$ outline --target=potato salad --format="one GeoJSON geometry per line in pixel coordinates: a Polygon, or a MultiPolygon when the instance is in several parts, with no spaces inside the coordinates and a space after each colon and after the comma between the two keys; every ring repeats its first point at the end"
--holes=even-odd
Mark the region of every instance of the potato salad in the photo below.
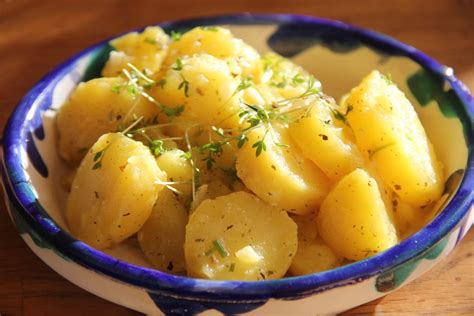
{"type": "Polygon", "coordinates": [[[169,273],[207,279],[258,281],[314,273],[330,269],[375,255],[395,245],[418,230],[432,219],[445,182],[443,169],[412,105],[388,74],[373,70],[339,102],[325,94],[317,77],[290,60],[271,52],[262,55],[224,27],[208,26],[168,34],[158,27],[148,27],[142,32],[132,32],[109,42],[113,49],[102,71],[102,76],[79,84],[57,113],[58,154],[76,172],[69,189],[65,216],[69,230],[76,238],[99,250],[114,247],[128,239],[135,239],[147,259],[156,269],[169,273]]]}

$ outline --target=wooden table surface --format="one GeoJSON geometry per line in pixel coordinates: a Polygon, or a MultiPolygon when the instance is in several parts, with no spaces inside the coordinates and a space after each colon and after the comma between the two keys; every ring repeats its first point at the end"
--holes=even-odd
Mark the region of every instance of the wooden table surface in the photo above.
{"type": "MultiPolygon", "coordinates": [[[[238,12],[297,13],[337,19],[388,34],[421,49],[441,62],[454,68],[457,75],[470,89],[474,91],[474,1],[409,0],[401,1],[320,1],[278,0],[259,1],[255,0],[214,1],[202,0],[144,1],[106,0],[102,1],[0,0],[0,124],[2,128],[15,105],[34,83],[48,71],[74,53],[106,37],[138,27],[167,20],[195,16],[238,12]]],[[[96,297],[68,282],[43,263],[27,248],[8,218],[3,201],[0,203],[0,315],[81,315],[100,313],[107,315],[137,315],[134,312],[96,297]]],[[[474,314],[474,230],[471,230],[457,249],[447,258],[430,272],[402,289],[383,298],[356,308],[346,314],[430,314],[445,315],[474,314]]]]}

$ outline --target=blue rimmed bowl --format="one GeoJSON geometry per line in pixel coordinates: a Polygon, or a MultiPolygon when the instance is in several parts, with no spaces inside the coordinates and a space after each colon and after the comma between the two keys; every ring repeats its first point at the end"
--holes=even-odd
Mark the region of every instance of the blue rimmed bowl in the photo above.
{"type": "Polygon", "coordinates": [[[383,35],[335,21],[295,15],[263,15],[243,14],[204,18],[159,24],[166,30],[184,31],[198,25],[224,25],[262,52],[272,50],[295,61],[316,75],[322,81],[325,92],[337,98],[348,91],[373,69],[391,73],[393,81],[403,90],[414,105],[425,128],[450,178],[446,187],[443,208],[436,218],[423,229],[394,247],[380,254],[359,262],[322,273],[276,280],[255,282],[211,281],[170,275],[151,268],[134,245],[126,243],[106,253],[94,249],[72,237],[67,230],[63,216],[66,193],[60,186],[60,178],[65,166],[56,153],[55,113],[78,83],[98,76],[111,50],[107,40],[81,52],[57,68],[37,83],[18,105],[5,128],[3,138],[2,177],[9,214],[25,242],[44,262],[73,283],[103,298],[147,314],[194,314],[219,312],[226,314],[298,315],[340,312],[377,298],[397,289],[427,271],[451,251],[466,233],[472,224],[474,175],[473,134],[474,102],[466,87],[453,75],[453,70],[440,64],[414,48],[383,35]]]}

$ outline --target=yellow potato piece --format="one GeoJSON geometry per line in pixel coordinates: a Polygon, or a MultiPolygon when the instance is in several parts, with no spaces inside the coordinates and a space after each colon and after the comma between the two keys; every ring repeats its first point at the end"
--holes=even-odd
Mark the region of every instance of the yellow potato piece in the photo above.
{"type": "Polygon", "coordinates": [[[392,83],[377,71],[373,72],[363,79],[362,83],[351,91],[346,101],[347,107],[353,109],[347,114],[347,119],[355,134],[357,146],[369,154],[370,159],[374,161],[378,172],[385,183],[400,196],[401,200],[416,206],[423,206],[440,198],[442,192],[444,179],[441,166],[429,141],[414,109],[404,94],[392,83]]]}
{"type": "Polygon", "coordinates": [[[190,163],[184,156],[185,153],[181,150],[177,149],[173,149],[163,153],[157,157],[156,161],[160,169],[167,173],[168,178],[167,182],[178,182],[175,184],[169,184],[174,188],[180,192],[184,194],[191,194],[192,187],[193,169],[190,163]]]}
{"type": "Polygon", "coordinates": [[[300,214],[306,214],[317,208],[328,191],[329,183],[324,174],[310,161],[302,156],[298,149],[288,136],[286,130],[274,130],[274,139],[269,135],[265,136],[264,142],[266,147],[257,157],[256,150],[253,146],[256,142],[261,141],[266,132],[261,128],[257,128],[248,134],[248,141],[237,153],[236,167],[238,176],[250,190],[263,200],[272,205],[280,207],[289,212],[300,214]],[[277,146],[275,142],[287,145],[287,147],[277,146]]]}
{"type": "Polygon", "coordinates": [[[431,209],[428,207],[423,208],[419,207],[415,207],[404,202],[397,197],[394,197],[392,200],[394,222],[401,240],[405,239],[409,237],[413,234],[418,231],[429,221],[430,217],[430,213],[431,209]]]}
{"type": "MultiPolygon", "coordinates": [[[[255,82],[262,91],[268,90],[279,99],[277,100],[293,98],[300,96],[307,90],[310,79],[310,74],[298,65],[287,59],[275,53],[271,52],[261,57],[258,64],[253,73],[253,77],[255,82]]],[[[315,79],[314,86],[316,88],[321,88],[321,83],[315,79]]]]}
{"type": "Polygon", "coordinates": [[[225,61],[229,66],[233,74],[238,75],[246,75],[251,73],[258,62],[260,56],[255,49],[248,45],[240,39],[235,38],[229,30],[221,27],[197,27],[182,35],[180,39],[171,43],[169,47],[169,53],[164,64],[169,65],[173,64],[178,57],[189,56],[196,54],[208,54],[225,61]]]}
{"type": "MultiPolygon", "coordinates": [[[[237,145],[235,140],[232,140],[222,145],[222,152],[212,156],[215,159],[214,164],[220,168],[225,170],[229,170],[233,168],[235,164],[235,156],[237,149],[237,145]]],[[[210,128],[201,127],[200,132],[196,134],[193,140],[196,146],[201,146],[208,143],[213,142],[218,142],[223,141],[223,137],[210,128]]],[[[208,152],[204,151],[204,152],[201,151],[199,159],[203,159],[207,156],[208,152]]],[[[231,135],[227,132],[225,132],[226,137],[231,135]]]]}
{"type": "Polygon", "coordinates": [[[295,216],[293,217],[298,227],[298,248],[289,270],[292,275],[304,275],[323,271],[335,268],[342,265],[344,259],[333,252],[324,242],[319,236],[317,232],[315,216],[310,214],[309,216],[295,216]]]}
{"type": "Polygon", "coordinates": [[[110,247],[124,240],[139,231],[149,216],[159,192],[164,187],[158,183],[166,180],[166,174],[159,169],[148,148],[141,143],[132,140],[119,133],[104,134],[92,147],[80,165],[72,185],[71,192],[68,198],[66,212],[66,219],[70,230],[74,236],[95,248],[102,249],[110,247]]]}
{"type": "Polygon", "coordinates": [[[332,180],[338,180],[358,167],[362,167],[364,163],[363,157],[357,148],[345,135],[342,128],[335,126],[333,117],[331,114],[331,104],[319,98],[314,98],[309,105],[308,112],[294,122],[289,124],[289,132],[292,138],[298,145],[304,156],[312,161],[332,180]]]}
{"type": "Polygon", "coordinates": [[[58,149],[60,156],[72,165],[78,165],[89,149],[97,140],[102,135],[109,132],[115,132],[120,126],[125,127],[131,124],[135,118],[142,116],[146,119],[150,119],[156,116],[159,111],[156,106],[141,97],[135,97],[129,93],[125,89],[118,92],[113,92],[114,87],[124,83],[124,79],[120,78],[98,78],[79,84],[75,91],[74,90],[69,99],[60,109],[57,116],[57,125],[59,137],[58,142],[58,149]]]}
{"type": "Polygon", "coordinates": [[[233,192],[226,184],[219,180],[214,180],[199,187],[197,191],[194,199],[191,204],[190,213],[194,212],[200,204],[204,201],[208,199],[214,199],[217,197],[227,195],[233,192]]]}
{"type": "Polygon", "coordinates": [[[191,122],[203,124],[204,126],[217,125],[224,127],[236,127],[238,124],[238,112],[240,108],[238,97],[235,93],[240,82],[238,77],[234,78],[231,73],[229,66],[225,62],[207,54],[198,54],[191,57],[185,57],[175,60],[173,66],[166,73],[162,79],[166,82],[164,85],[156,87],[152,93],[156,99],[167,106],[175,108],[179,106],[184,106],[184,110],[180,118],[191,122]]]}
{"type": "Polygon", "coordinates": [[[159,71],[166,55],[168,51],[168,46],[169,38],[160,27],[147,27],[142,33],[132,32],[111,41],[110,45],[116,49],[110,53],[110,57],[102,71],[103,77],[112,77],[120,75],[124,68],[129,68],[126,64],[131,63],[140,70],[150,75],[159,71]]]}
{"type": "Polygon", "coordinates": [[[184,254],[185,229],[188,219],[187,211],[178,200],[173,192],[165,188],[160,193],[150,216],[137,235],[139,244],[144,254],[154,266],[159,270],[175,274],[181,274],[185,273],[186,269],[184,254]]]}
{"type": "Polygon", "coordinates": [[[188,276],[221,280],[251,280],[274,279],[283,277],[288,269],[297,248],[297,229],[296,225],[286,212],[278,208],[270,206],[251,194],[244,192],[238,192],[204,201],[191,216],[186,227],[185,254],[188,276]]]}
{"type": "Polygon", "coordinates": [[[353,260],[360,260],[385,250],[395,245],[398,241],[396,231],[388,215],[376,182],[367,172],[361,169],[356,169],[340,180],[327,196],[321,206],[317,221],[319,233],[323,240],[340,256],[353,260]]]}

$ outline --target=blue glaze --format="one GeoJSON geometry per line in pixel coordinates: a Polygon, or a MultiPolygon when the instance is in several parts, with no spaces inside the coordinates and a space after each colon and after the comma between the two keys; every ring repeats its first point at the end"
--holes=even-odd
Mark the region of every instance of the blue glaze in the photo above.
{"type": "Polygon", "coordinates": [[[33,132],[36,138],[40,140],[43,140],[45,137],[44,129],[43,125],[40,125],[36,128],[35,128],[33,132]]]}
{"type": "Polygon", "coordinates": [[[81,79],[83,81],[87,81],[101,76],[101,72],[107,61],[109,57],[110,52],[114,50],[112,46],[108,44],[103,45],[93,53],[93,56],[89,64],[86,69],[84,74],[81,79]]]}
{"type": "Polygon", "coordinates": [[[37,148],[33,138],[33,134],[31,132],[27,134],[26,145],[26,149],[28,156],[34,167],[44,178],[48,178],[48,169],[41,156],[37,148]]]}
{"type": "MultiPolygon", "coordinates": [[[[37,202],[19,155],[31,135],[30,131],[37,129],[39,113],[49,108],[50,102],[38,102],[38,100],[47,100],[46,96],[51,97],[53,88],[59,80],[75,69],[76,62],[100,51],[106,46],[108,42],[103,42],[80,53],[67,61],[38,82],[20,103],[11,117],[4,131],[4,183],[11,189],[8,195],[9,199],[17,203],[17,212],[32,228],[44,242],[67,258],[89,269],[141,288],[152,294],[156,302],[163,309],[170,308],[170,302],[159,299],[159,292],[172,296],[184,296],[195,300],[204,300],[217,302],[205,308],[219,308],[230,301],[249,301],[263,303],[270,298],[283,299],[296,299],[333,288],[355,283],[392,269],[416,257],[434,245],[456,227],[465,219],[473,199],[474,175],[474,166],[473,143],[469,142],[469,152],[468,165],[458,192],[439,216],[423,229],[394,247],[380,254],[358,262],[329,271],[305,276],[255,282],[227,281],[213,281],[176,276],[127,263],[100,252],[77,240],[60,228],[37,202]],[[28,114],[31,110],[36,114],[31,118],[28,114]]],[[[445,67],[414,48],[378,33],[358,28],[339,22],[302,16],[288,15],[255,15],[245,14],[192,20],[177,22],[166,22],[162,24],[165,29],[183,29],[198,25],[235,24],[273,24],[280,26],[291,24],[331,29],[336,33],[347,33],[357,41],[391,54],[409,57],[434,74],[443,78],[451,87],[464,106],[461,111],[472,123],[474,116],[474,101],[466,88],[455,76],[444,76],[445,67]]]]}
{"type": "Polygon", "coordinates": [[[279,26],[276,32],[271,35],[267,40],[268,46],[277,53],[285,57],[290,58],[295,56],[301,53],[305,50],[319,43],[335,52],[347,52],[357,48],[361,43],[343,30],[333,28],[329,26],[323,26],[308,24],[297,23],[290,23],[279,26]]]}
{"type": "Polygon", "coordinates": [[[233,302],[215,302],[202,300],[200,301],[195,301],[179,299],[157,293],[149,293],[148,293],[150,297],[162,312],[166,315],[185,315],[187,316],[196,315],[207,310],[214,309],[225,315],[237,315],[252,311],[262,306],[266,303],[266,300],[254,302],[245,302],[245,304],[240,304],[233,302]]]}

